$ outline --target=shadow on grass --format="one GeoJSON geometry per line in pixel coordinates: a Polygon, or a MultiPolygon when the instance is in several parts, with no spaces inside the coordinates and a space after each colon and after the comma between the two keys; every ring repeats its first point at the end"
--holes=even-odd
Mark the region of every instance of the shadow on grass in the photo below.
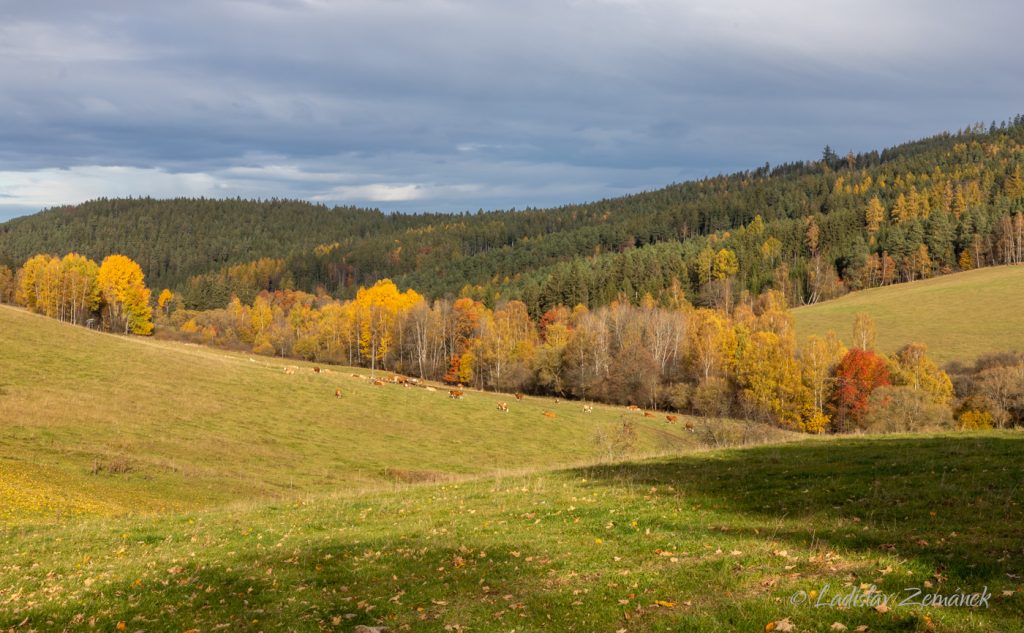
{"type": "Polygon", "coordinates": [[[778,537],[806,546],[817,543],[849,550],[912,558],[968,586],[1007,582],[1024,576],[1024,435],[1005,433],[914,437],[846,438],[828,442],[808,441],[639,463],[591,467],[576,472],[596,483],[629,484],[672,489],[670,494],[766,522],[781,521],[778,537]]]}

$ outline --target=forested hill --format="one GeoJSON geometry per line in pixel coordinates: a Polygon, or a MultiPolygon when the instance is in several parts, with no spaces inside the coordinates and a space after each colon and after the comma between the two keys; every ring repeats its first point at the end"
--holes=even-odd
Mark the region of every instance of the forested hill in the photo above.
{"type": "Polygon", "coordinates": [[[219,200],[102,200],[48,211],[0,225],[0,261],[13,266],[34,253],[77,251],[97,259],[112,251],[127,254],[142,265],[152,286],[178,288],[190,307],[222,307],[234,293],[249,301],[258,291],[290,287],[310,291],[320,288],[342,298],[358,287],[388,276],[429,296],[464,293],[492,304],[503,298],[521,298],[535,315],[556,304],[598,306],[623,294],[637,303],[647,294],[667,305],[684,293],[691,302],[727,304],[744,291],[759,292],[769,286],[782,290],[793,304],[812,302],[863,287],[887,284],[992,264],[1019,262],[1024,254],[1024,116],[1004,124],[974,127],[879,151],[841,157],[827,147],[820,159],[710,178],[616,199],[556,208],[446,215],[388,215],[372,210],[321,207],[302,202],[219,200]]]}

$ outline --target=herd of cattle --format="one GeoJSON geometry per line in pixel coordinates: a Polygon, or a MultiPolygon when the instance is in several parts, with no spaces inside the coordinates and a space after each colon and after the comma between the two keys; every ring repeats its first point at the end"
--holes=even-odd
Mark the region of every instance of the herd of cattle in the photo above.
{"type": "MultiPolygon", "coordinates": [[[[437,392],[436,388],[422,382],[418,379],[404,376],[399,374],[392,374],[377,378],[368,377],[360,374],[352,373],[351,378],[368,381],[375,386],[382,386],[386,384],[393,384],[405,387],[419,387],[431,392],[437,392]]],[[[639,414],[646,418],[656,418],[656,414],[650,411],[646,411],[635,405],[627,405],[626,410],[631,413],[639,414]]],[[[448,398],[454,400],[461,400],[465,398],[466,392],[461,387],[449,389],[448,398]]],[[[311,371],[316,374],[331,374],[331,369],[314,366],[311,371]]],[[[295,366],[287,366],[282,369],[286,375],[293,375],[300,369],[295,366]]],[[[679,419],[678,415],[664,414],[665,419],[668,424],[676,423],[679,419]]],[[[507,402],[497,402],[497,410],[506,413],[510,410],[507,402]]],[[[582,412],[588,414],[594,412],[594,405],[585,403],[582,406],[582,412]]],[[[542,416],[549,418],[557,418],[556,413],[545,409],[542,416]]],[[[342,388],[336,388],[334,394],[335,398],[342,398],[344,394],[342,388]]],[[[686,431],[695,432],[693,424],[687,421],[684,424],[686,431]]],[[[525,399],[525,395],[517,392],[513,395],[518,402],[525,399]]],[[[555,398],[554,404],[559,404],[560,400],[555,398]]]]}

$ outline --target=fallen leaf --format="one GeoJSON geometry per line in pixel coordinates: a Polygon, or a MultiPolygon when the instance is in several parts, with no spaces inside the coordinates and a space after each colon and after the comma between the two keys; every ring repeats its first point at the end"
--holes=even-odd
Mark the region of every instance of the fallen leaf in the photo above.
{"type": "Polygon", "coordinates": [[[877,613],[884,614],[890,611],[890,609],[884,602],[875,606],[874,609],[877,613]]]}
{"type": "Polygon", "coordinates": [[[795,625],[791,621],[789,617],[782,619],[773,623],[775,627],[771,630],[779,631],[781,633],[787,633],[795,631],[796,629],[795,625]]]}
{"type": "Polygon", "coordinates": [[[675,603],[670,601],[660,600],[655,600],[655,605],[667,608],[671,608],[675,607],[675,603]]]}
{"type": "Polygon", "coordinates": [[[837,631],[843,631],[847,630],[847,626],[839,622],[835,622],[830,625],[830,630],[837,631]]]}

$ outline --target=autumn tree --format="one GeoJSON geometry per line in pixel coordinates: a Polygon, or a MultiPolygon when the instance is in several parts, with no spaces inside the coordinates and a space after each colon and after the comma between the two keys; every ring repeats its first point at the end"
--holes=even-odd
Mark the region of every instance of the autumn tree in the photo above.
{"type": "Polygon", "coordinates": [[[153,326],[150,302],[150,291],[144,283],[144,275],[138,264],[124,255],[110,255],[105,258],[99,267],[97,278],[97,282],[102,300],[102,310],[108,329],[123,330],[125,334],[130,333],[141,335],[148,335],[152,333],[153,326]]]}
{"type": "Polygon", "coordinates": [[[729,369],[736,345],[735,333],[727,316],[717,311],[706,309],[697,309],[692,313],[688,330],[690,358],[699,381],[705,381],[729,369]]]}
{"type": "Polygon", "coordinates": [[[800,363],[804,383],[812,393],[813,405],[816,413],[823,417],[827,415],[826,410],[827,400],[831,392],[833,383],[833,371],[847,351],[834,332],[830,332],[824,337],[813,335],[809,336],[800,351],[800,363]]]}
{"type": "Polygon", "coordinates": [[[399,316],[403,315],[424,299],[411,288],[402,294],[390,279],[379,280],[372,288],[360,288],[354,301],[360,331],[359,336],[361,354],[371,363],[371,371],[376,369],[378,362],[383,362],[389,352],[395,337],[395,329],[399,316]]]}
{"type": "Polygon", "coordinates": [[[891,358],[893,382],[898,385],[905,385],[914,391],[920,391],[937,404],[949,405],[953,397],[953,387],[950,379],[946,372],[940,369],[937,365],[927,354],[927,346],[921,343],[911,343],[898,350],[891,358]]]}
{"type": "Polygon", "coordinates": [[[164,288],[158,296],[157,303],[159,310],[165,315],[169,314],[170,310],[170,306],[175,297],[174,293],[167,288],[164,288]]]}
{"type": "Polygon", "coordinates": [[[853,332],[853,348],[870,351],[874,349],[876,342],[876,329],[874,321],[868,313],[861,312],[854,315],[853,332]]]}
{"type": "Polygon", "coordinates": [[[869,398],[875,389],[892,384],[885,359],[870,351],[856,348],[848,351],[836,367],[833,388],[829,404],[829,412],[832,417],[833,429],[837,431],[846,431],[861,427],[860,423],[869,407],[869,398]]]}
{"type": "Polygon", "coordinates": [[[869,201],[865,211],[865,220],[868,233],[873,240],[875,235],[879,230],[885,218],[885,209],[881,202],[877,196],[873,196],[869,201]]]}

